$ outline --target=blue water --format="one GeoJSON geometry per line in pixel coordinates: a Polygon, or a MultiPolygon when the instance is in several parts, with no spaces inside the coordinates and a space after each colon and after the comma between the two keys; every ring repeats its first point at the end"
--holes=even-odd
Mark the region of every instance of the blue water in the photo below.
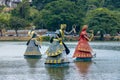
{"type": "Polygon", "coordinates": [[[24,56],[23,56],[27,46],[26,45],[25,46],[26,42],[0,42],[0,80],[120,80],[120,42],[90,42],[91,47],[93,48],[94,52],[93,54],[96,53],[96,57],[92,59],[94,60],[93,61],[88,63],[86,62],[82,62],[74,63],[73,60],[72,56],[74,52],[77,42],[66,42],[66,44],[70,50],[72,52],[67,56],[70,62],[69,67],[57,68],[46,68],[44,64],[45,60],[46,57],[45,52],[49,45],[49,43],[47,42],[43,42],[42,44],[42,48],[40,49],[42,54],[42,58],[40,59],[24,59],[24,56]]]}

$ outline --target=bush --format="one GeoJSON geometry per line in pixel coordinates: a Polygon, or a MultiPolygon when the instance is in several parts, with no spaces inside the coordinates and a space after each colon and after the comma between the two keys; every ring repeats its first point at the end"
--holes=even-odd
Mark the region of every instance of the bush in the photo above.
{"type": "Polygon", "coordinates": [[[45,41],[49,41],[50,39],[50,37],[48,36],[42,36],[42,40],[45,41]]]}

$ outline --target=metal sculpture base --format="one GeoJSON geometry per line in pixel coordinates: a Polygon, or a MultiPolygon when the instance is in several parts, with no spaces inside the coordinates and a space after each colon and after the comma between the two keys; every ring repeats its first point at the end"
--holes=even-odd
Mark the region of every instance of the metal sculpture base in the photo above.
{"type": "Polygon", "coordinates": [[[69,62],[66,62],[62,63],[45,63],[45,67],[68,67],[69,66],[69,62]]]}
{"type": "Polygon", "coordinates": [[[24,55],[24,58],[28,58],[37,59],[41,58],[41,55],[24,55]]]}
{"type": "Polygon", "coordinates": [[[82,62],[88,62],[92,61],[92,58],[77,58],[73,61],[77,62],[82,61],[80,62],[84,61],[82,62]]]}

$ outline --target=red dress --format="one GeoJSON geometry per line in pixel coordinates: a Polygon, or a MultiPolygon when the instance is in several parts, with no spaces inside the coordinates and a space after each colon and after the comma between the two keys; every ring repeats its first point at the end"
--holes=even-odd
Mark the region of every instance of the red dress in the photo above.
{"type": "Polygon", "coordinates": [[[80,34],[80,36],[79,41],[74,53],[73,57],[82,58],[92,58],[92,54],[90,53],[92,53],[92,49],[89,44],[88,41],[88,39],[84,36],[87,36],[86,29],[83,29],[80,34]]]}

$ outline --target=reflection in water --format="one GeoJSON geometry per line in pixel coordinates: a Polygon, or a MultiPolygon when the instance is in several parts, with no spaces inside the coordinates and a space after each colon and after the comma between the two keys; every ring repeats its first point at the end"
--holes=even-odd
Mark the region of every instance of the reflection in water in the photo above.
{"type": "MultiPolygon", "coordinates": [[[[27,62],[29,67],[30,67],[28,72],[30,73],[28,74],[35,74],[36,72],[36,68],[37,66],[36,65],[39,60],[40,59],[37,59],[25,58],[27,62]]],[[[35,77],[31,75],[30,75],[30,77],[35,77]]]]}
{"type": "Polygon", "coordinates": [[[83,77],[87,77],[85,76],[87,75],[89,71],[89,67],[91,66],[92,62],[75,62],[75,64],[78,69],[81,75],[82,73],[83,77]]]}
{"type": "Polygon", "coordinates": [[[36,67],[36,63],[40,60],[39,59],[35,59],[25,58],[30,68],[35,68],[36,67]]]}
{"type": "Polygon", "coordinates": [[[66,77],[64,76],[68,74],[68,71],[69,67],[57,67],[59,68],[55,67],[46,67],[46,69],[50,78],[48,79],[53,80],[66,80],[64,78],[66,77]]]}

